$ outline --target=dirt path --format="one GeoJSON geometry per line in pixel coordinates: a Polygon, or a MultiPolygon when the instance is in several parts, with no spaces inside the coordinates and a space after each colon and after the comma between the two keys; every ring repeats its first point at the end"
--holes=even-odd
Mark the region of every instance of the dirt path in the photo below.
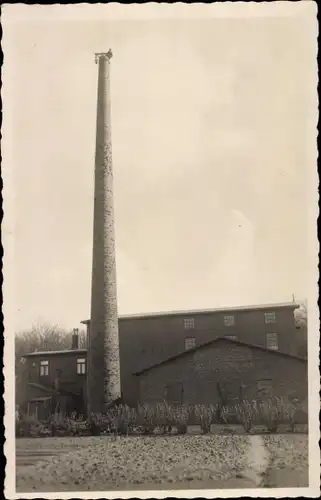
{"type": "Polygon", "coordinates": [[[246,466],[243,472],[244,477],[252,481],[255,487],[262,487],[264,482],[264,476],[267,470],[269,463],[269,454],[267,449],[265,446],[262,436],[258,435],[250,436],[250,447],[248,453],[248,461],[246,466]]]}

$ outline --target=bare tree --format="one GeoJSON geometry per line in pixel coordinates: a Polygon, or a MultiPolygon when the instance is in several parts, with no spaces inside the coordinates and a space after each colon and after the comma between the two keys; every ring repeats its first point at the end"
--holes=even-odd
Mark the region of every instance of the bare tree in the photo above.
{"type": "Polygon", "coordinates": [[[308,327],[308,304],[306,299],[299,302],[300,306],[299,308],[295,310],[296,335],[295,337],[296,347],[297,352],[295,353],[298,355],[305,358],[307,357],[308,327]]]}
{"type": "Polygon", "coordinates": [[[307,308],[307,301],[306,299],[303,301],[299,302],[300,306],[299,308],[295,310],[295,316],[296,326],[300,328],[304,327],[307,328],[308,317],[307,308]]]}

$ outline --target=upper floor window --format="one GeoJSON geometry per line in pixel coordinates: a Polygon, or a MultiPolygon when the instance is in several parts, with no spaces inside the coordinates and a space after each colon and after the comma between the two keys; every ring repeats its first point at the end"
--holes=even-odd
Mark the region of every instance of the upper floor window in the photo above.
{"type": "Polygon", "coordinates": [[[77,374],[82,375],[84,375],[86,372],[86,362],[85,358],[78,358],[77,361],[77,374]]]}
{"type": "Polygon", "coordinates": [[[275,323],[276,321],[276,316],[275,312],[266,312],[265,315],[265,323],[275,323]]]}
{"type": "Polygon", "coordinates": [[[184,328],[187,329],[193,329],[195,325],[194,322],[194,318],[185,318],[184,321],[184,328]]]}
{"type": "Polygon", "coordinates": [[[278,341],[277,334],[275,333],[267,333],[266,336],[266,345],[268,349],[278,350],[278,341]]]}
{"type": "Polygon", "coordinates": [[[233,326],[235,323],[235,319],[234,315],[227,315],[225,316],[224,317],[224,325],[228,327],[229,326],[233,326]]]}
{"type": "Polygon", "coordinates": [[[48,376],[49,374],[49,361],[47,360],[43,360],[41,361],[40,362],[40,376],[48,376]]]}
{"type": "Polygon", "coordinates": [[[185,341],[185,350],[193,349],[196,345],[196,339],[193,337],[189,337],[191,338],[186,338],[185,341]]]}

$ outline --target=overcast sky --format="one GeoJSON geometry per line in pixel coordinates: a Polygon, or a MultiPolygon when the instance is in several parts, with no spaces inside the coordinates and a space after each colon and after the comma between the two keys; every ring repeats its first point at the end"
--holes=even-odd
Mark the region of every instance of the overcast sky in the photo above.
{"type": "Polygon", "coordinates": [[[308,154],[306,95],[311,55],[307,48],[309,33],[301,19],[267,18],[165,21],[55,21],[14,24],[10,34],[10,55],[14,98],[11,104],[15,193],[15,299],[17,329],[28,328],[35,322],[44,321],[71,328],[90,316],[90,288],[92,257],[93,189],[97,74],[93,52],[112,49],[114,56],[111,62],[112,122],[118,298],[119,314],[181,309],[218,307],[284,301],[307,297],[307,208],[306,181],[309,165],[308,154]]]}

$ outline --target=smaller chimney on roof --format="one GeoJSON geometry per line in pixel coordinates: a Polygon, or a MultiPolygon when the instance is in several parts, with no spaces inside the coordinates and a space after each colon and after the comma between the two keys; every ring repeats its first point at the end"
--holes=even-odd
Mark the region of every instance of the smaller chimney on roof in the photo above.
{"type": "Polygon", "coordinates": [[[79,347],[79,340],[78,329],[73,329],[72,339],[72,343],[71,348],[73,350],[77,350],[79,347]]]}
{"type": "Polygon", "coordinates": [[[43,350],[45,351],[49,351],[50,349],[50,345],[49,341],[45,339],[44,341],[43,339],[43,350]]]}

